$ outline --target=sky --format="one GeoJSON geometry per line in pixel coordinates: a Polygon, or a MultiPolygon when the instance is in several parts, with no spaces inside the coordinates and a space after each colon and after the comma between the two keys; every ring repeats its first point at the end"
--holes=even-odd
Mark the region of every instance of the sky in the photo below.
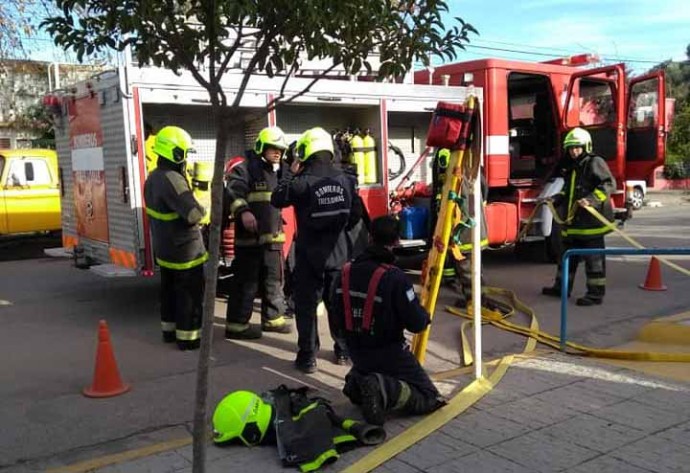
{"type": "Polygon", "coordinates": [[[582,53],[597,53],[606,63],[627,62],[635,72],[640,73],[665,60],[687,60],[685,52],[690,40],[690,1],[685,0],[472,0],[449,0],[450,17],[458,16],[475,27],[479,32],[479,36],[473,35],[470,44],[465,51],[460,53],[459,60],[468,60],[489,57],[536,61],[582,53]],[[524,50],[535,54],[523,54],[524,50]]]}
{"type": "MultiPolygon", "coordinates": [[[[459,16],[479,30],[479,36],[471,35],[471,43],[458,55],[458,61],[470,60],[489,57],[536,61],[582,53],[597,53],[605,63],[625,62],[638,74],[667,59],[684,60],[686,48],[690,43],[690,0],[448,0],[450,11],[447,16],[447,26],[453,23],[452,17],[459,16]]],[[[32,40],[32,58],[39,60],[75,61],[73,54],[67,56],[52,46],[51,41],[44,32],[32,40]]]]}

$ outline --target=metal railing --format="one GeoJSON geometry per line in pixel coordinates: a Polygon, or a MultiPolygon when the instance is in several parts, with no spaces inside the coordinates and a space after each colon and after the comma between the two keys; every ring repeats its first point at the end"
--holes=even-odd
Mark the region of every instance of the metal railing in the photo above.
{"type": "Polygon", "coordinates": [[[646,248],[642,249],[632,248],[595,248],[593,249],[570,249],[565,252],[562,257],[561,274],[561,309],[560,332],[560,347],[561,351],[566,351],[567,335],[567,311],[569,276],[570,257],[576,255],[590,255],[594,254],[615,255],[690,255],[690,248],[646,248]]]}

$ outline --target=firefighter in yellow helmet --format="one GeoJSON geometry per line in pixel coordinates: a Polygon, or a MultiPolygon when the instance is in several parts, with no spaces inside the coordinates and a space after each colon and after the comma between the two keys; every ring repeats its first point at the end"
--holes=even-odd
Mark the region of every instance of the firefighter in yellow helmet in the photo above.
{"type": "Polygon", "coordinates": [[[199,225],[206,211],[195,199],[185,175],[185,168],[189,154],[194,152],[192,139],[186,131],[176,126],[166,126],[157,133],[153,149],[158,157],[157,166],[146,179],[144,193],[147,214],[150,219],[156,260],[161,269],[161,319],[164,342],[176,342],[181,350],[191,350],[199,348],[204,286],[203,264],[208,258],[200,230],[199,225]]]}
{"type": "Polygon", "coordinates": [[[318,301],[323,300],[329,315],[329,324],[334,342],[334,362],[344,365],[349,363],[349,354],[340,333],[336,332],[331,317],[331,289],[342,265],[352,256],[347,233],[362,217],[361,200],[354,198],[357,191],[357,178],[333,165],[334,145],[331,135],[322,128],[318,127],[305,131],[297,141],[295,147],[295,158],[289,171],[285,173],[271,199],[271,203],[279,209],[294,205],[297,222],[297,234],[295,246],[294,290],[295,316],[298,333],[298,352],[295,362],[296,369],[310,374],[316,370],[316,355],[320,347],[316,315],[318,301]]]}
{"type": "Polygon", "coordinates": [[[284,297],[282,291],[283,259],[282,248],[285,240],[281,211],[270,204],[271,194],[277,186],[281,166],[286,166],[281,159],[287,146],[283,131],[277,125],[261,130],[256,140],[254,149],[247,152],[246,159],[233,167],[226,181],[226,202],[235,221],[235,257],[232,265],[234,273],[228,288],[225,339],[256,339],[261,337],[263,331],[286,334],[291,332],[291,325],[286,321],[284,297]],[[249,321],[252,315],[254,298],[258,291],[261,296],[261,326],[251,325],[249,321]]]}
{"type": "MultiPolygon", "coordinates": [[[[604,158],[593,153],[591,136],[585,129],[575,128],[566,135],[563,145],[566,154],[561,167],[561,174],[565,182],[563,190],[553,198],[553,202],[562,220],[567,221],[560,232],[563,238],[563,251],[572,248],[605,248],[604,236],[611,231],[610,227],[603,224],[583,207],[592,206],[609,220],[613,220],[613,208],[610,196],[616,187],[615,181],[604,158]]],[[[576,271],[581,258],[585,263],[587,293],[576,301],[577,305],[584,306],[598,305],[602,303],[605,292],[606,277],[605,258],[603,254],[572,257],[568,277],[568,297],[572,289],[576,271]]],[[[561,293],[560,285],[563,276],[559,257],[559,266],[554,285],[541,289],[544,295],[560,297],[561,293]]]]}

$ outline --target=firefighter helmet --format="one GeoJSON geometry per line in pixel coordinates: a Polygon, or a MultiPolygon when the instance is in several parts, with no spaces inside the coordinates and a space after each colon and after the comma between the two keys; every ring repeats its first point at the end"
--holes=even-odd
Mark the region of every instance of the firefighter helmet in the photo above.
{"type": "Polygon", "coordinates": [[[442,169],[446,169],[449,165],[451,152],[448,148],[442,148],[440,149],[439,149],[437,154],[439,167],[442,169]]]}
{"type": "Polygon", "coordinates": [[[335,154],[333,140],[330,134],[320,127],[315,127],[304,132],[297,141],[296,148],[296,156],[298,160],[303,162],[309,159],[314,153],[321,151],[328,151],[332,156],[335,154]]]}
{"type": "Polygon", "coordinates": [[[257,394],[249,391],[240,390],[231,393],[222,399],[215,409],[213,416],[213,443],[223,443],[238,438],[247,446],[254,446],[259,444],[265,436],[269,428],[273,410],[270,404],[265,403],[257,394]]]}
{"type": "Polygon", "coordinates": [[[194,153],[193,142],[192,138],[184,129],[174,126],[166,126],[157,133],[153,148],[153,152],[162,157],[169,160],[175,164],[179,164],[185,161],[190,153],[194,153]]]}
{"type": "Polygon", "coordinates": [[[262,155],[266,147],[273,147],[283,151],[287,149],[288,145],[283,132],[282,129],[276,126],[266,127],[259,132],[255,145],[255,150],[257,154],[262,155]]]}
{"type": "Polygon", "coordinates": [[[566,150],[571,147],[582,147],[586,153],[592,153],[592,142],[591,135],[585,130],[581,128],[575,128],[568,132],[564,139],[563,146],[566,150]]]}

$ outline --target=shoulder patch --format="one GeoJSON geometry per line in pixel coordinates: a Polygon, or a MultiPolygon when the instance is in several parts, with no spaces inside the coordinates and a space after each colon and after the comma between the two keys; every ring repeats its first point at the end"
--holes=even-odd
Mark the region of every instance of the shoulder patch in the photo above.
{"type": "Polygon", "coordinates": [[[413,288],[409,288],[406,292],[406,295],[409,302],[412,302],[416,297],[416,295],[413,288]]]}

